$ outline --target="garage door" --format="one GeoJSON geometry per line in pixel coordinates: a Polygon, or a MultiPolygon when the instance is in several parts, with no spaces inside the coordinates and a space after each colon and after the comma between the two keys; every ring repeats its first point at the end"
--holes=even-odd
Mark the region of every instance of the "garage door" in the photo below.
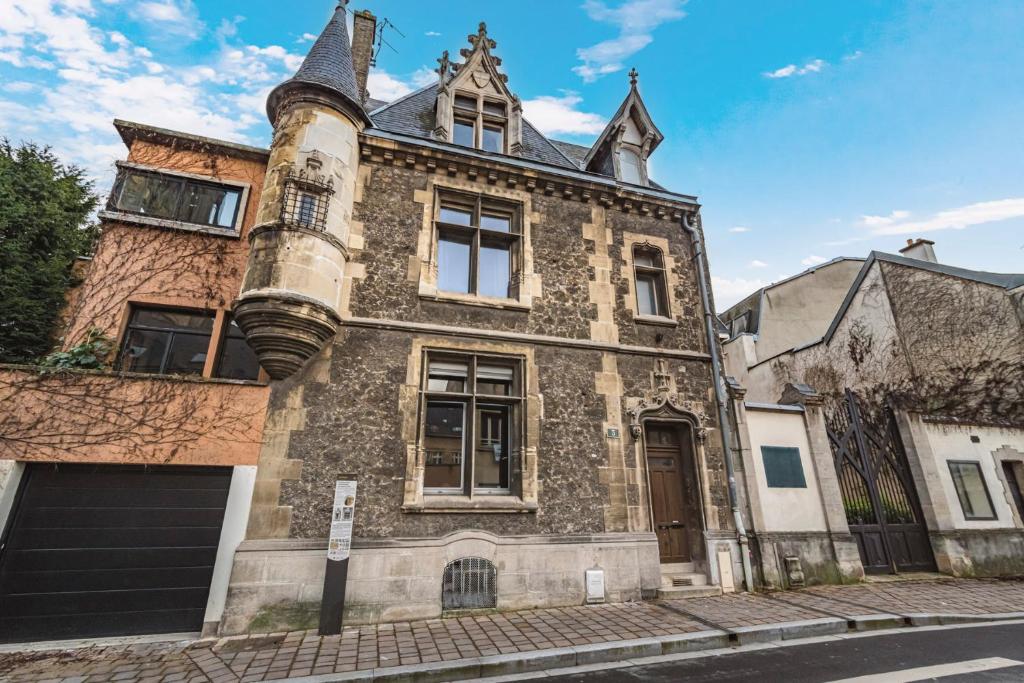
{"type": "Polygon", "coordinates": [[[197,631],[201,630],[231,476],[231,468],[208,468],[31,464],[26,468],[0,553],[0,641],[23,641],[156,633],[197,631]]]}

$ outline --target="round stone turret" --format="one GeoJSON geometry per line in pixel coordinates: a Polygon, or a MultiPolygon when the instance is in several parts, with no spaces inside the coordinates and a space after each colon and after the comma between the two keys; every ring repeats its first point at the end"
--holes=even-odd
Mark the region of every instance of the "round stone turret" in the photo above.
{"type": "Polygon", "coordinates": [[[340,322],[340,304],[358,162],[358,135],[369,122],[358,95],[342,1],[295,76],[276,87],[268,97],[267,113],[275,129],[256,224],[249,234],[251,249],[241,290],[234,307],[235,318],[265,370],[276,380],[293,375],[334,336],[340,322]]]}

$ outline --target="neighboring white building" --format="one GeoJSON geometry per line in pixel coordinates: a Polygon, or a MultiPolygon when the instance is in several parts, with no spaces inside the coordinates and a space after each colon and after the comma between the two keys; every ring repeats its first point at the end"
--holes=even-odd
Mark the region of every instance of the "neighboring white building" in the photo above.
{"type": "Polygon", "coordinates": [[[901,256],[872,252],[866,260],[841,258],[759,290],[719,316],[729,338],[723,343],[726,373],[730,376],[749,506],[766,582],[790,584],[786,571],[799,559],[809,580],[850,579],[859,574],[850,549],[867,572],[933,569],[957,575],[1000,575],[1024,573],[1024,298],[1024,274],[1002,274],[956,268],[936,262],[932,241],[909,241],[901,256]],[[799,486],[780,489],[765,477],[770,464],[799,486]],[[784,448],[800,451],[785,461],[784,448]]]}

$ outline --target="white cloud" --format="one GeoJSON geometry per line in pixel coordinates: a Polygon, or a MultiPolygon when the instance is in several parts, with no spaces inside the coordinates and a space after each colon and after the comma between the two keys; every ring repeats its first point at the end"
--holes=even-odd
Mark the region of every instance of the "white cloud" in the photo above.
{"type": "Polygon", "coordinates": [[[860,223],[876,235],[897,235],[928,232],[951,229],[960,230],[974,226],[1017,218],[1024,218],[1024,197],[974,203],[966,206],[940,211],[922,220],[908,220],[912,214],[906,211],[894,211],[888,216],[878,216],[868,215],[862,216],[860,223]]]}
{"type": "Polygon", "coordinates": [[[178,39],[182,38],[197,39],[205,28],[198,18],[198,14],[191,0],[151,0],[146,2],[139,3],[134,9],[136,18],[150,24],[160,24],[156,27],[160,34],[178,39]]]}
{"type": "Polygon", "coordinates": [[[578,107],[582,102],[582,97],[571,91],[564,91],[562,97],[542,96],[523,102],[524,116],[545,135],[597,135],[601,133],[608,121],[598,114],[580,111],[578,107]]]}
{"type": "Polygon", "coordinates": [[[11,81],[3,85],[3,89],[8,92],[21,93],[29,92],[36,89],[36,85],[30,82],[24,81],[11,81]]]}
{"type": "Polygon", "coordinates": [[[821,256],[811,255],[801,260],[801,264],[805,266],[810,267],[822,264],[830,260],[821,256]]]}
{"type": "Polygon", "coordinates": [[[653,41],[652,31],[662,24],[684,18],[685,12],[681,9],[687,0],[627,0],[616,7],[611,7],[603,0],[586,0],[583,7],[591,19],[616,26],[620,32],[616,38],[603,41],[592,46],[577,49],[577,56],[583,63],[572,69],[586,82],[592,82],[603,76],[623,69],[625,60],[648,45],[653,41]]]}
{"type": "Polygon", "coordinates": [[[863,52],[860,50],[856,50],[855,52],[848,54],[843,57],[843,61],[849,62],[850,61],[854,61],[861,58],[863,56],[863,52]]]}
{"type": "Polygon", "coordinates": [[[793,63],[770,72],[764,72],[764,76],[772,79],[787,78],[793,76],[800,76],[820,72],[827,64],[824,60],[816,59],[799,67],[793,63]]]}
{"type": "Polygon", "coordinates": [[[389,102],[412,92],[414,88],[407,82],[381,69],[374,68],[369,72],[367,80],[367,89],[372,98],[389,102]]]}
{"type": "Polygon", "coordinates": [[[416,88],[420,88],[438,82],[438,73],[426,66],[422,66],[414,72],[411,77],[411,82],[416,88]]]}
{"type": "Polygon", "coordinates": [[[744,226],[735,226],[728,229],[728,232],[733,233],[745,233],[750,232],[751,228],[744,226]]]}
{"type": "Polygon", "coordinates": [[[434,31],[428,31],[423,34],[428,37],[438,37],[442,35],[440,32],[434,31]]]}
{"type": "Polygon", "coordinates": [[[749,263],[749,267],[756,268],[763,268],[769,266],[766,262],[759,260],[755,259],[749,263]]]}
{"type": "Polygon", "coordinates": [[[887,216],[865,215],[861,217],[861,224],[866,227],[875,228],[887,226],[902,220],[910,216],[910,212],[903,210],[894,210],[887,216]]]}
{"type": "Polygon", "coordinates": [[[712,275],[711,281],[714,294],[716,307],[719,311],[723,311],[734,304],[760,288],[765,287],[768,283],[760,279],[750,279],[740,278],[730,279],[712,275]]]}
{"type": "Polygon", "coordinates": [[[309,33],[308,32],[302,34],[295,42],[312,42],[314,41],[319,37],[315,34],[309,33]]]}

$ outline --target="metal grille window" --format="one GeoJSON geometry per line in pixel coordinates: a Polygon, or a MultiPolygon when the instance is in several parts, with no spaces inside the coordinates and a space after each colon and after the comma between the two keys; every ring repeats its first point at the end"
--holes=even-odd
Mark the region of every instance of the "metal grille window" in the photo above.
{"type": "Polygon", "coordinates": [[[522,420],[524,396],[521,359],[478,354],[454,354],[428,350],[425,360],[426,369],[421,391],[423,422],[424,492],[438,494],[511,493],[513,467],[522,438],[522,420]]]}
{"type": "Polygon", "coordinates": [[[236,187],[184,177],[130,168],[121,167],[107,207],[112,210],[220,228],[235,229],[240,209],[242,190],[236,187]]]}
{"type": "Polygon", "coordinates": [[[442,604],[444,610],[496,608],[496,570],[493,564],[484,558],[459,558],[448,564],[444,571],[442,589],[442,604]]]}
{"type": "Polygon", "coordinates": [[[445,292],[478,295],[497,298],[517,298],[522,260],[519,206],[484,197],[451,193],[443,193],[438,196],[436,215],[438,289],[445,292]]]}
{"type": "Polygon", "coordinates": [[[671,317],[668,302],[664,261],[662,253],[659,249],[645,245],[634,247],[633,254],[638,314],[648,316],[671,317]]]}
{"type": "Polygon", "coordinates": [[[325,232],[330,201],[333,192],[333,180],[311,170],[291,168],[285,180],[281,219],[282,223],[325,232]]]}

